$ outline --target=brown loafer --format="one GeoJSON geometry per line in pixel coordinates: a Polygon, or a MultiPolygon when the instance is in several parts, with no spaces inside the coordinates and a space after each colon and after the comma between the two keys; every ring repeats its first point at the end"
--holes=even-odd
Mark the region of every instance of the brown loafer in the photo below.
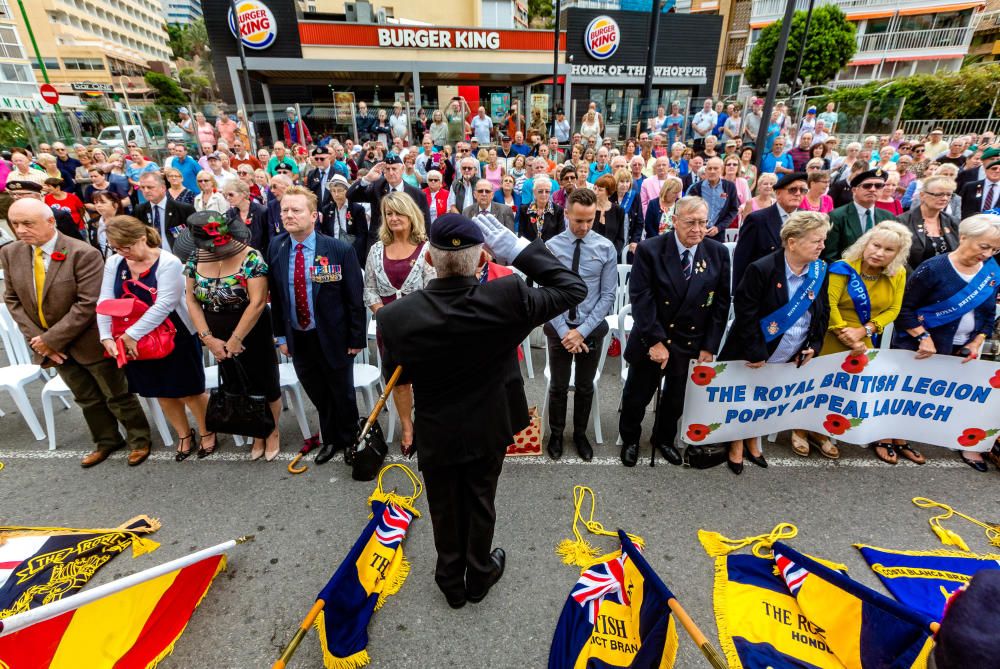
{"type": "Polygon", "coordinates": [[[102,450],[98,449],[86,455],[81,461],[81,466],[84,468],[92,467],[101,463],[107,459],[111,455],[111,450],[102,450]]]}
{"type": "Polygon", "coordinates": [[[127,464],[130,466],[137,466],[141,464],[149,457],[151,448],[147,446],[148,447],[134,449],[130,451],[127,457],[127,464]]]}

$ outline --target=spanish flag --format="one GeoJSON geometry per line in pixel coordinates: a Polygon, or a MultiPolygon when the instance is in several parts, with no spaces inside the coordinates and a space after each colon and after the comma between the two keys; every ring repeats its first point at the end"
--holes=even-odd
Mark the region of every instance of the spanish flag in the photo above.
{"type": "Polygon", "coordinates": [[[808,622],[821,631],[832,652],[847,669],[916,669],[925,667],[933,644],[932,629],[936,628],[936,622],[926,614],[903,606],[883,595],[778,542],[774,546],[774,562],[808,622]]]}
{"type": "Polygon", "coordinates": [[[103,565],[131,546],[133,558],[154,550],[160,545],[144,536],[160,528],[159,521],[143,515],[135,517],[116,528],[100,529],[84,529],[53,527],[0,526],[0,620],[55,601],[83,587],[103,565]]]}
{"type": "Polygon", "coordinates": [[[621,551],[585,569],[571,591],[558,622],[551,646],[548,665],[549,669],[609,669],[617,667],[640,669],[670,669],[674,665],[678,644],[676,627],[668,602],[674,596],[650,566],[639,550],[624,532],[620,531],[621,551]]]}
{"type": "Polygon", "coordinates": [[[21,669],[149,669],[170,654],[193,612],[207,592],[214,578],[225,566],[224,552],[238,542],[231,541],[2,620],[0,620],[0,668],[21,669]]]}
{"type": "Polygon", "coordinates": [[[315,623],[319,635],[325,666],[329,669],[352,669],[366,665],[371,661],[366,648],[368,641],[367,628],[373,613],[381,607],[388,597],[398,592],[409,573],[409,564],[404,557],[402,546],[413,518],[420,516],[407,500],[393,494],[383,495],[376,493],[371,500],[372,517],[351,550],[316,599],[323,604],[315,623]]]}
{"type": "Polygon", "coordinates": [[[985,569],[1000,569],[1000,555],[995,554],[983,555],[947,550],[915,551],[893,550],[864,545],[856,545],[871,568],[876,573],[893,596],[904,605],[923,612],[937,620],[941,620],[946,603],[953,593],[969,583],[976,573],[985,569]]]}

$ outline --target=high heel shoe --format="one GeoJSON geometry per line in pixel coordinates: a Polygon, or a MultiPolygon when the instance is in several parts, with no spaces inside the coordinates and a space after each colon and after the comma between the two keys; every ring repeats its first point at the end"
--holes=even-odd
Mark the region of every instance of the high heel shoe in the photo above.
{"type": "Polygon", "coordinates": [[[260,459],[264,456],[266,440],[260,440],[255,440],[255,441],[250,453],[250,460],[255,461],[260,459]],[[258,441],[259,441],[261,445],[258,451],[257,445],[258,441]]]}
{"type": "Polygon", "coordinates": [[[214,432],[209,432],[203,435],[199,435],[200,444],[196,454],[198,459],[202,459],[211,455],[216,451],[217,444],[216,433],[214,432]],[[204,441],[206,437],[212,437],[212,443],[210,447],[204,447],[204,441]]]}
{"type": "Polygon", "coordinates": [[[748,450],[746,450],[744,454],[745,458],[755,465],[761,468],[767,468],[768,464],[762,452],[758,457],[748,450]]]}
{"type": "Polygon", "coordinates": [[[195,440],[195,430],[192,428],[189,435],[179,438],[178,446],[175,455],[175,462],[181,462],[185,460],[191,455],[194,448],[195,440]],[[186,440],[189,441],[189,445],[187,449],[183,449],[183,445],[186,440]]]}
{"type": "Polygon", "coordinates": [[[274,434],[266,438],[265,445],[264,458],[266,462],[271,462],[275,460],[280,453],[280,446],[279,435],[274,434]],[[273,452],[269,452],[270,442],[273,436],[275,443],[275,449],[273,452]]]}
{"type": "Polygon", "coordinates": [[[736,475],[740,475],[743,471],[744,467],[744,463],[740,462],[738,463],[727,459],[727,465],[731,472],[736,475]]]}

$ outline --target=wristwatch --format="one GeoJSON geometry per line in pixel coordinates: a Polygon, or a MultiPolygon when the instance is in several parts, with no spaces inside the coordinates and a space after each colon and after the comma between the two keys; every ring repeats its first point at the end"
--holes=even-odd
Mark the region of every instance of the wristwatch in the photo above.
{"type": "Polygon", "coordinates": [[[930,336],[929,332],[925,331],[919,335],[915,336],[916,341],[920,342],[927,338],[931,337],[930,336]]]}
{"type": "Polygon", "coordinates": [[[864,327],[864,329],[868,337],[872,337],[875,333],[875,329],[871,326],[866,324],[864,327]]]}
{"type": "Polygon", "coordinates": [[[201,332],[198,333],[198,335],[199,339],[203,340],[209,336],[211,336],[212,333],[210,329],[206,329],[205,331],[201,332]]]}

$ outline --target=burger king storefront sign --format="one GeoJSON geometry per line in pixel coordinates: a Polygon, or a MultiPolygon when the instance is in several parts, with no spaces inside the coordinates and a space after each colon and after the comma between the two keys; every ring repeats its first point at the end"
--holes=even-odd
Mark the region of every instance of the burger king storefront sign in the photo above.
{"type": "Polygon", "coordinates": [[[233,36],[240,38],[244,46],[249,49],[262,50],[271,46],[275,41],[277,34],[276,20],[270,8],[259,0],[239,0],[235,3],[236,13],[235,18],[231,8],[228,15],[228,23],[233,36]]]}
{"type": "Polygon", "coordinates": [[[621,31],[617,22],[609,16],[602,15],[594,18],[589,24],[583,34],[584,45],[589,55],[596,59],[604,60],[614,55],[618,48],[621,41],[621,31]]]}

